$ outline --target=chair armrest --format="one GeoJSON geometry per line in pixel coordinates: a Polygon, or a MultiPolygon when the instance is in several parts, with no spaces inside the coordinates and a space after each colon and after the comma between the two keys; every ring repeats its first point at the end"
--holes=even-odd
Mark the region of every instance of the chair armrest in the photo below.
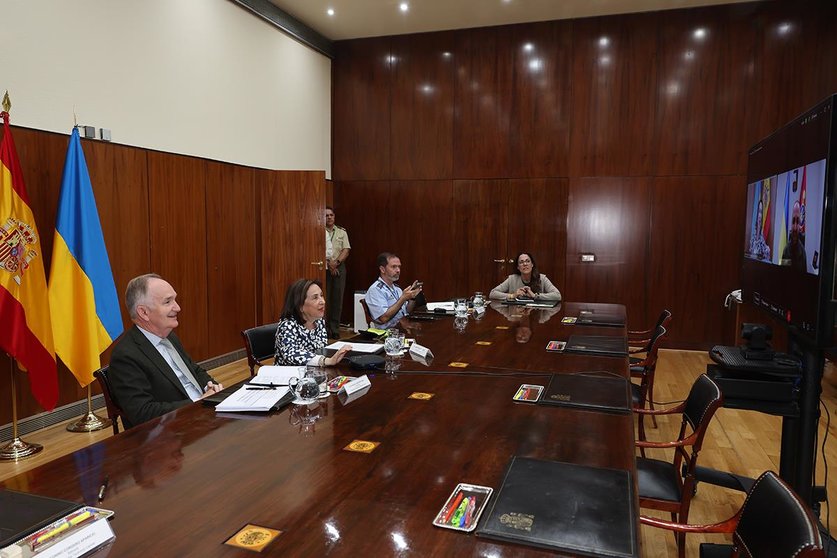
{"type": "Polygon", "coordinates": [[[694,445],[696,438],[696,434],[694,433],[686,438],[678,440],[666,442],[657,442],[641,440],[635,440],[635,447],[646,448],[666,449],[671,448],[682,447],[694,445]]]}
{"type": "Polygon", "coordinates": [[[633,408],[633,412],[638,414],[649,415],[666,415],[671,414],[682,413],[685,408],[685,402],[683,402],[674,407],[669,408],[665,409],[649,409],[638,407],[633,408]]]}
{"type": "Polygon", "coordinates": [[[729,519],[720,523],[705,525],[695,525],[678,523],[658,518],[640,515],[640,522],[643,524],[672,531],[686,533],[733,533],[738,525],[739,518],[739,514],[737,514],[729,519]]]}
{"type": "Polygon", "coordinates": [[[627,334],[628,336],[629,337],[646,336],[650,337],[651,335],[654,331],[653,329],[650,329],[646,330],[628,330],[627,334]]]}

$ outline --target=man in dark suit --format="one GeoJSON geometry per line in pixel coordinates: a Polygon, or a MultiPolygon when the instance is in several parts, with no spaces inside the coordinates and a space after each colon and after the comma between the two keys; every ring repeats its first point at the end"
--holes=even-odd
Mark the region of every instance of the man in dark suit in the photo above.
{"type": "Polygon", "coordinates": [[[173,331],[178,325],[177,316],[181,309],[176,300],[177,294],[169,283],[156,274],[148,274],[131,279],[126,290],[125,303],[134,325],[116,342],[111,358],[108,377],[113,397],[124,413],[123,422],[127,429],[224,389],[204,369],[191,360],[173,331]]]}

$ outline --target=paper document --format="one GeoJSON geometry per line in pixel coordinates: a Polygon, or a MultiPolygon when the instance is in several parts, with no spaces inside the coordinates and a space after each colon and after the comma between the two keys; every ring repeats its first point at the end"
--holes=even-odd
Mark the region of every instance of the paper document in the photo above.
{"type": "Polygon", "coordinates": [[[298,366],[263,366],[258,369],[257,375],[249,382],[252,384],[260,384],[287,385],[289,378],[294,377],[301,378],[305,372],[300,372],[300,368],[306,368],[298,366]]]}
{"type": "Polygon", "coordinates": [[[383,348],[383,344],[363,343],[347,343],[340,341],[338,341],[326,346],[326,349],[338,350],[345,345],[351,345],[351,352],[374,354],[381,351],[383,348]]]}
{"type": "Polygon", "coordinates": [[[243,411],[266,412],[272,409],[284,395],[288,393],[288,387],[278,387],[273,389],[255,388],[250,388],[243,386],[220,403],[215,408],[216,412],[239,412],[243,411]]]}
{"type": "Polygon", "coordinates": [[[442,309],[446,311],[454,311],[454,301],[448,301],[446,302],[429,302],[425,305],[428,311],[433,311],[437,309],[442,309]]]}

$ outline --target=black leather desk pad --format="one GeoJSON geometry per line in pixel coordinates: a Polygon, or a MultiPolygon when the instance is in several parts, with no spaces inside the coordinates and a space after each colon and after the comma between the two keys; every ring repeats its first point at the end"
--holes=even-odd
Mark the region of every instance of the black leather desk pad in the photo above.
{"type": "Polygon", "coordinates": [[[572,407],[586,410],[619,413],[631,413],[631,395],[627,379],[602,373],[581,373],[569,374],[554,374],[540,399],[538,404],[572,407]]]}
{"type": "Polygon", "coordinates": [[[637,532],[637,519],[634,505],[633,482],[629,471],[594,467],[514,456],[511,461],[501,486],[492,500],[477,532],[479,536],[594,557],[638,557],[637,532]]]}
{"type": "Polygon", "coordinates": [[[625,320],[623,315],[603,313],[596,313],[589,311],[580,311],[577,322],[578,325],[604,326],[611,327],[620,327],[625,325],[625,320]]]}
{"type": "Polygon", "coordinates": [[[57,499],[5,489],[0,489],[0,548],[5,547],[45,526],[82,507],[80,503],[57,499]]]}
{"type": "Polygon", "coordinates": [[[567,341],[566,352],[580,353],[607,356],[626,356],[628,348],[626,338],[621,336],[597,336],[571,335],[567,341]]]}

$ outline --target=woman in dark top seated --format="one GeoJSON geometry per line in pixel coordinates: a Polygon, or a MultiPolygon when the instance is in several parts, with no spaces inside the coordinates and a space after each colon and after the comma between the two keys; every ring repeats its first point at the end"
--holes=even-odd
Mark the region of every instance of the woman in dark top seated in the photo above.
{"type": "Polygon", "coordinates": [[[333,366],[339,363],[347,352],[351,350],[351,345],[343,345],[334,356],[327,357],[316,353],[325,346],[327,339],[324,316],[325,302],[321,285],[319,281],[307,279],[300,279],[293,283],[286,292],[284,305],[277,329],[275,343],[275,365],[296,365],[333,366]]]}
{"type": "Polygon", "coordinates": [[[515,272],[507,277],[505,281],[490,291],[490,299],[500,300],[505,299],[510,300],[518,298],[524,298],[538,300],[562,300],[561,293],[544,274],[538,272],[534,257],[530,253],[522,252],[516,257],[517,267],[515,272]]]}

